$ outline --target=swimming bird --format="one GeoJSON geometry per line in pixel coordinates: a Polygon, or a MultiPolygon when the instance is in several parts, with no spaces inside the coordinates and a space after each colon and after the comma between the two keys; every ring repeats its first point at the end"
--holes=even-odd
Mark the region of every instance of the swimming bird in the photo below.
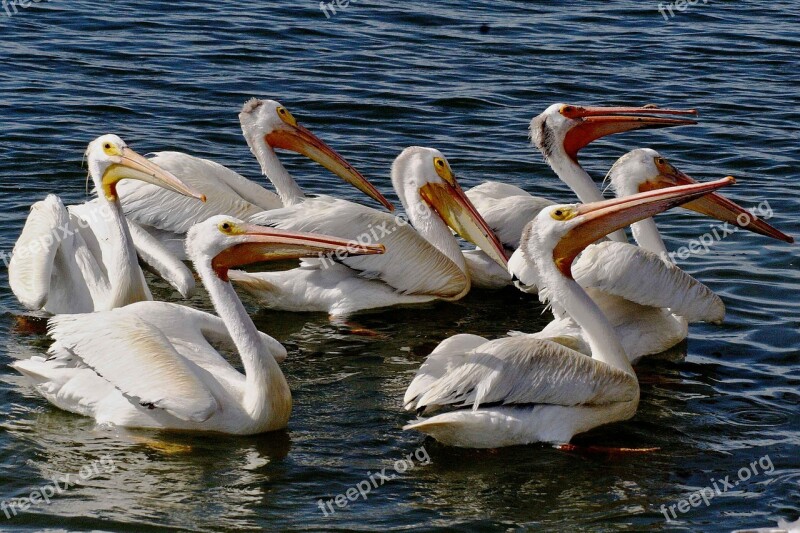
{"type": "Polygon", "coordinates": [[[252,218],[254,222],[294,231],[323,232],[361,242],[380,242],[386,245],[386,253],[380,256],[349,258],[338,261],[306,261],[302,267],[290,271],[250,273],[232,270],[231,278],[238,286],[255,296],[262,306],[282,310],[326,312],[335,317],[363,310],[396,305],[421,303],[440,299],[452,301],[460,299],[470,291],[471,283],[462,252],[451,230],[477,245],[498,263],[505,265],[506,259],[502,245],[477,212],[459,185],[447,159],[436,149],[410,146],[397,157],[392,168],[392,182],[406,212],[406,217],[398,217],[350,202],[310,199],[298,205],[262,213],[252,218]]]}
{"type": "Polygon", "coordinates": [[[282,429],[288,424],[292,405],[290,389],[278,365],[286,356],[286,349],[270,336],[259,332],[227,278],[228,269],[252,262],[294,258],[345,249],[345,254],[382,254],[383,246],[360,244],[328,236],[296,233],[255,226],[222,214],[192,227],[187,235],[187,250],[220,318],[185,306],[162,302],[140,302],[109,311],[84,314],[59,315],[50,319],[49,332],[54,341],[47,358],[39,357],[13,362],[12,366],[30,379],[38,391],[51,403],[64,410],[93,418],[98,422],[128,427],[202,431],[247,435],[282,429]],[[210,343],[232,345],[241,359],[244,375],[235,369],[210,343]]]}
{"type": "MultiPolygon", "coordinates": [[[[609,135],[636,130],[697,124],[695,120],[662,116],[664,115],[696,115],[696,110],[662,109],[650,106],[642,107],[590,107],[558,103],[550,106],[530,122],[530,136],[532,144],[541,152],[545,160],[558,177],[574,192],[580,201],[585,203],[603,200],[601,191],[577,160],[579,151],[594,141],[609,135]]],[[[510,254],[518,248],[522,231],[541,209],[554,203],[549,199],[532,195],[521,188],[507,183],[488,181],[468,190],[467,194],[489,225],[497,234],[510,254]]],[[[490,262],[479,252],[470,251],[465,254],[471,273],[478,286],[485,288],[501,288],[512,283],[509,274],[490,262]]],[[[628,242],[624,232],[620,230],[609,235],[610,240],[628,242]]]]}
{"type": "MultiPolygon", "coordinates": [[[[637,245],[608,241],[589,245],[572,267],[574,277],[600,307],[615,329],[630,359],[634,363],[644,356],[661,353],[683,341],[688,336],[688,324],[695,322],[722,322],[725,312],[724,303],[713,291],[673,264],[653,219],[649,218],[632,223],[631,230],[637,245]]],[[[618,198],[631,196],[641,192],[697,183],[653,149],[637,149],[620,158],[609,171],[608,178],[618,198]]],[[[681,206],[756,233],[787,242],[794,242],[792,238],[718,193],[712,193],[681,206]]],[[[570,338],[586,353],[588,349],[584,331],[555,303],[553,309],[555,319],[540,333],[546,336],[570,338]]],[[[522,245],[509,261],[518,275],[518,284],[536,285],[536,273],[526,266],[533,264],[522,245]]]]}
{"type": "Polygon", "coordinates": [[[170,190],[198,204],[205,200],[205,196],[173,175],[133,151],[118,136],[109,134],[97,138],[89,144],[86,153],[90,176],[94,183],[98,198],[90,202],[66,207],[55,194],[33,205],[9,263],[9,283],[16,297],[28,309],[45,311],[54,314],[107,310],[152,298],[138,261],[139,256],[186,297],[194,289],[194,279],[190,271],[158,242],[136,225],[128,223],[122,213],[118,189],[121,180],[134,180],[151,184],[154,189],[170,190]]]}
{"type": "Polygon", "coordinates": [[[430,354],[417,373],[404,396],[404,407],[424,415],[448,407],[454,410],[409,423],[403,429],[420,431],[447,445],[474,448],[491,448],[540,442],[559,444],[568,443],[574,435],[604,424],[626,420],[636,413],[640,394],[638,381],[617,334],[600,309],[573,278],[571,271],[573,260],[584,248],[610,232],[731,183],[732,177],[713,182],[682,186],[594,203],[548,206],[540,212],[525,232],[526,243],[543,288],[539,296],[558,302],[585,332],[593,354],[589,357],[555,340],[530,336],[513,336],[490,341],[475,335],[457,335],[444,341],[430,354]]]}
{"type": "Polygon", "coordinates": [[[260,185],[213,161],[173,151],[155,153],[151,160],[208,195],[209,201],[200,206],[178,195],[141,183],[128,183],[121,186],[122,203],[126,216],[142,225],[150,233],[161,241],[178,257],[185,258],[183,241],[185,234],[191,226],[214,215],[225,214],[246,220],[263,211],[299,204],[306,199],[306,195],[279,160],[275,149],[285,149],[305,155],[391,210],[392,204],[360,173],[334,150],[296,120],[286,107],[273,100],[261,100],[253,98],[244,104],[239,117],[245,140],[260,166],[263,173],[274,186],[276,192],[270,191],[260,185]]]}

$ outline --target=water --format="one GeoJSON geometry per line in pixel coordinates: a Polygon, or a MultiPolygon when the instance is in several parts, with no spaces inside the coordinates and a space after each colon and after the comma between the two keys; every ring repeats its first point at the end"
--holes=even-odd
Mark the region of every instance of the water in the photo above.
{"type": "MultiPolygon", "coordinates": [[[[599,179],[619,155],[636,146],[653,146],[689,175],[705,180],[732,174],[741,179],[727,194],[749,207],[768,200],[776,226],[800,236],[796,189],[800,112],[798,60],[800,7],[793,1],[696,3],[666,23],[655,0],[594,3],[495,0],[379,3],[355,0],[328,21],[316,1],[268,3],[251,1],[97,3],[57,0],[32,5],[7,18],[1,8],[0,125],[2,129],[0,250],[10,251],[31,203],[54,191],[71,203],[85,199],[81,154],[87,142],[103,132],[117,132],[140,152],[173,148],[209,157],[257,180],[262,178],[241,137],[236,114],[250,96],[277,98],[387,193],[389,165],[402,148],[414,144],[441,148],[466,186],[496,178],[563,201],[573,198],[526,143],[527,122],[551,103],[642,104],[698,108],[702,122],[696,127],[629,134],[600,142],[585,151],[582,164],[599,179]]],[[[528,446],[491,452],[447,449],[399,429],[411,417],[401,410],[402,393],[422,360],[441,339],[461,331],[496,337],[511,329],[538,330],[548,321],[537,301],[511,291],[473,294],[461,302],[363,315],[359,322],[386,335],[383,339],[348,336],[319,315],[254,312],[259,326],[288,346],[290,357],[284,366],[296,403],[287,432],[250,438],[169,435],[96,428],[92,421],[52,409],[7,367],[1,372],[0,477],[2,499],[25,495],[61,474],[74,474],[108,454],[114,472],[99,466],[92,479],[7,520],[0,510],[0,529],[202,530],[251,529],[359,530],[375,529],[550,530],[654,530],[721,531],[766,525],[800,516],[800,418],[798,408],[800,322],[798,248],[738,233],[680,264],[719,293],[729,308],[724,326],[692,326],[684,360],[665,358],[638,366],[643,398],[636,418],[577,438],[584,444],[661,448],[650,454],[611,457],[528,446]],[[417,466],[326,518],[316,502],[333,497],[425,446],[417,466]],[[729,475],[731,482],[755,460],[758,474],[667,524],[661,510],[729,475]]],[[[0,269],[1,363],[45,351],[47,338],[14,330],[14,315],[21,312],[0,269]]],[[[312,162],[288,154],[283,160],[306,190],[358,197],[312,162]]],[[[676,211],[658,218],[671,250],[708,231],[714,222],[676,211]]],[[[173,297],[164,285],[158,285],[157,296],[173,297]]],[[[209,309],[201,294],[191,304],[209,309]]]]}

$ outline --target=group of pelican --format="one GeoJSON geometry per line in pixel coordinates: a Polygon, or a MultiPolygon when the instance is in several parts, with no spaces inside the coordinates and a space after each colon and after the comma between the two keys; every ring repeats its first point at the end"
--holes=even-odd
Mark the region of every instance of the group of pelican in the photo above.
{"type": "Polygon", "coordinates": [[[617,198],[608,200],[578,161],[578,151],[600,137],[632,130],[690,125],[695,111],[651,107],[587,107],[555,103],[530,122],[530,139],[557,175],[582,203],[558,204],[506,183],[486,182],[464,192],[444,154],[433,148],[408,147],[392,163],[391,181],[405,214],[397,216],[391,203],[366,178],[276,101],[251,99],[238,114],[245,140],[275,192],[215,162],[178,152],[158,152],[146,160],[115,135],[104,135],[89,143],[86,155],[96,199],[68,207],[54,194],[33,205],[8,267],[11,289],[26,309],[48,313],[49,353],[12,363],[48,401],[60,408],[118,426],[204,431],[246,435],[286,428],[293,399],[280,365],[287,353],[282,344],[257,329],[233,287],[249,292],[261,306],[279,310],[324,312],[338,320],[363,310],[462,298],[474,287],[491,290],[513,285],[549,304],[555,319],[540,332],[491,340],[465,332],[442,341],[425,360],[407,389],[403,407],[423,416],[405,427],[425,433],[450,446],[489,448],[536,442],[566,444],[577,433],[634,416],[639,402],[639,384],[632,366],[640,357],[663,352],[686,338],[691,321],[722,322],[725,309],[720,297],[672,263],[652,216],[679,205],[772,238],[792,242],[791,238],[714,191],[735,182],[732,177],[699,184],[651,149],[636,149],[620,158],[607,174],[617,198]],[[384,211],[327,195],[308,196],[279,161],[278,148],[304,154],[376,201],[384,211]],[[145,265],[185,297],[193,293],[195,276],[184,261],[189,260],[208,293],[217,316],[179,304],[154,301],[141,266],[145,265]],[[287,271],[247,272],[242,267],[257,263],[300,259],[299,267],[287,271]],[[237,350],[245,374],[235,369],[214,346],[237,350]],[[630,226],[636,244],[629,244],[624,228],[630,226]],[[476,247],[466,250],[457,235],[476,247]]]}

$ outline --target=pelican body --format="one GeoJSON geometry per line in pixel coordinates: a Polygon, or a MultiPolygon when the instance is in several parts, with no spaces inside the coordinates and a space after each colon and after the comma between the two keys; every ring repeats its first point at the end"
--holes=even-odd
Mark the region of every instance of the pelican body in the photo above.
{"type": "Polygon", "coordinates": [[[546,339],[529,336],[508,337],[492,341],[473,335],[457,335],[442,342],[425,361],[407,390],[404,400],[405,408],[423,414],[449,407],[453,410],[415,421],[403,428],[424,432],[447,445],[475,448],[492,448],[537,442],[566,443],[575,435],[598,426],[631,418],[637,410],[640,393],[637,379],[617,334],[600,309],[573,278],[571,270],[573,261],[585,247],[612,231],[732,183],[732,177],[710,183],[690,185],[639,194],[631,197],[587,204],[557,205],[542,209],[525,233],[528,248],[542,287],[541,296],[559,304],[585,332],[591,351],[591,358],[563,344],[559,338],[546,339]]]}
{"type": "Polygon", "coordinates": [[[93,418],[98,422],[128,427],[214,432],[242,435],[254,434],[285,428],[290,417],[292,402],[289,386],[278,365],[287,355],[283,345],[257,330],[226,276],[229,268],[258,261],[294,258],[342,249],[353,255],[383,253],[381,245],[364,245],[327,236],[294,233],[251,225],[229,216],[216,216],[189,229],[186,249],[209,294],[219,317],[182,306],[161,302],[140,302],[109,311],[52,317],[48,327],[54,342],[46,358],[36,357],[11,364],[31,381],[39,392],[56,407],[93,418]],[[210,343],[215,342],[234,348],[241,359],[245,374],[238,372],[210,343]]]}
{"type": "Polygon", "coordinates": [[[451,301],[460,299],[470,291],[471,281],[462,251],[452,231],[477,245],[499,264],[506,266],[505,251],[497,238],[480,216],[459,185],[448,162],[438,150],[411,146],[398,156],[392,167],[392,181],[408,218],[398,217],[355,204],[335,203],[310,199],[298,205],[262,213],[251,221],[293,231],[324,232],[360,242],[375,242],[378,238],[386,247],[386,253],[380,256],[348,258],[335,262],[306,261],[301,268],[282,272],[231,272],[231,278],[238,286],[255,296],[262,306],[280,310],[326,312],[333,316],[341,316],[364,310],[404,304],[417,304],[440,299],[451,301]]]}
{"type": "Polygon", "coordinates": [[[138,261],[140,257],[186,297],[195,288],[192,273],[159,243],[135,224],[129,224],[123,215],[117,190],[120,180],[135,180],[183,197],[189,202],[200,204],[206,197],[173,175],[134,152],[117,135],[104,135],[90,143],[86,153],[90,174],[98,194],[96,200],[66,208],[57,196],[52,195],[33,205],[9,263],[9,283],[16,297],[28,310],[43,310],[52,314],[107,310],[152,298],[138,261]]]}
{"type": "MultiPolygon", "coordinates": [[[[617,332],[632,363],[644,356],[662,353],[683,341],[688,334],[688,324],[695,322],[721,323],[725,314],[725,306],[721,299],[708,288],[672,263],[653,219],[649,218],[632,223],[631,230],[637,245],[612,241],[605,241],[588,246],[575,262],[572,270],[574,277],[600,307],[617,332]]],[[[628,153],[615,163],[608,175],[612,188],[620,198],[647,191],[698,183],[676,168],[657,152],[650,149],[638,149],[628,153]]],[[[786,242],[793,239],[718,193],[710,193],[681,207],[714,217],[756,233],[786,242]]],[[[584,351],[588,349],[584,333],[558,306],[553,305],[555,319],[540,335],[570,338],[584,351]]],[[[533,263],[524,257],[527,252],[522,245],[515,253],[510,262],[517,273],[518,285],[536,286],[535,275],[525,266],[533,263]]]]}
{"type": "MultiPolygon", "coordinates": [[[[180,196],[142,183],[127,183],[123,189],[123,206],[126,216],[140,224],[178,257],[184,257],[184,236],[191,226],[217,214],[224,214],[246,220],[265,211],[299,204],[306,200],[306,195],[278,158],[276,149],[283,149],[302,154],[318,163],[391,210],[393,206],[370,182],[339,154],[296,120],[286,107],[273,100],[262,100],[253,98],[244,104],[239,116],[242,132],[263,173],[275,188],[275,193],[217,163],[180,152],[159,152],[154,154],[153,161],[207,194],[209,201],[203,205],[188,202],[180,196]]],[[[335,201],[332,197],[324,196],[319,198],[335,201]]]]}
{"type": "MultiPolygon", "coordinates": [[[[603,196],[591,177],[578,162],[578,152],[594,141],[606,136],[635,130],[671,127],[695,124],[695,120],[661,116],[666,115],[695,115],[695,110],[660,109],[652,107],[587,107],[559,103],[552,105],[530,122],[530,141],[542,154],[545,160],[555,173],[577,196],[582,203],[601,201],[603,196]]],[[[543,208],[554,204],[550,200],[532,195],[517,186],[498,182],[485,182],[467,191],[468,195],[487,222],[497,233],[503,243],[511,253],[519,247],[523,229],[543,208]]],[[[467,256],[473,276],[483,288],[500,288],[511,283],[509,273],[500,271],[475,252],[469,252],[467,256]]],[[[627,242],[624,231],[618,230],[609,235],[610,239],[620,242],[627,242]]]]}

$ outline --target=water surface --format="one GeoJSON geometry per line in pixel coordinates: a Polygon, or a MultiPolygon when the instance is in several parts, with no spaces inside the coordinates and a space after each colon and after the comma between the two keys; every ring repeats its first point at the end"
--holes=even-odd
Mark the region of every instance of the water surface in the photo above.
{"type": "MultiPolygon", "coordinates": [[[[551,103],[640,104],[698,108],[701,124],[688,128],[629,134],[596,143],[583,153],[582,164],[600,180],[615,159],[633,147],[651,146],[701,181],[733,174],[740,179],[726,194],[750,207],[768,200],[778,227],[800,236],[796,190],[800,112],[798,59],[800,8],[794,1],[697,3],[665,22],[655,1],[527,2],[510,0],[355,2],[327,20],[317,2],[95,2],[55,0],[33,4],[8,18],[0,8],[0,126],[4,135],[0,155],[0,250],[10,252],[31,203],[55,191],[68,203],[86,199],[81,156],[87,142],[103,132],[118,132],[136,151],[183,150],[215,160],[259,181],[263,179],[241,136],[236,112],[252,96],[277,98],[388,194],[390,162],[406,145],[432,146],[444,151],[465,187],[493,178],[563,201],[573,197],[527,144],[527,122],[551,103]]],[[[0,373],[0,482],[2,499],[26,495],[61,474],[74,473],[107,455],[115,467],[19,515],[0,519],[2,529],[199,530],[266,529],[319,530],[628,530],[728,531],[798,518],[800,470],[798,248],[739,232],[679,264],[722,296],[728,309],[725,324],[692,326],[684,360],[667,357],[638,366],[643,398],[636,418],[578,438],[584,444],[660,448],[656,453],[618,457],[558,451],[538,445],[483,452],[448,449],[399,428],[412,417],[401,409],[402,394],[425,355],[442,339],[462,331],[496,338],[513,329],[536,331],[549,321],[538,301],[512,291],[472,294],[461,302],[367,314],[357,320],[383,337],[350,336],[319,315],[264,312],[251,306],[258,325],[288,346],[290,356],[284,367],[296,401],[288,431],[245,439],[116,431],[51,407],[6,366],[0,373]],[[423,447],[427,460],[328,517],[317,506],[423,447]],[[660,506],[667,507],[767,456],[771,466],[723,494],[667,523],[660,506]]],[[[20,308],[8,289],[6,270],[0,268],[0,364],[46,351],[47,338],[14,330],[20,308]]],[[[287,154],[283,159],[305,190],[361,198],[311,161],[287,154]]],[[[671,250],[710,230],[713,221],[676,211],[657,220],[671,250]]],[[[159,298],[176,298],[165,285],[156,284],[159,298]]],[[[190,304],[210,309],[202,290],[190,304]]]]}

